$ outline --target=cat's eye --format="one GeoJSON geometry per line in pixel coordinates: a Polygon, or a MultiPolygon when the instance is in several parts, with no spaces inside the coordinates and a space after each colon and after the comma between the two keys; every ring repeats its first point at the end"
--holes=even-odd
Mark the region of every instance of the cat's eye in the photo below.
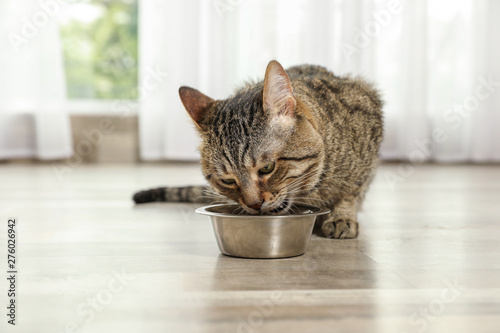
{"type": "Polygon", "coordinates": [[[275,163],[273,162],[267,164],[258,171],[262,174],[267,174],[271,173],[274,169],[275,167],[275,163]]]}
{"type": "Polygon", "coordinates": [[[236,183],[236,180],[234,179],[229,178],[227,179],[221,179],[222,182],[227,185],[231,185],[236,183]]]}

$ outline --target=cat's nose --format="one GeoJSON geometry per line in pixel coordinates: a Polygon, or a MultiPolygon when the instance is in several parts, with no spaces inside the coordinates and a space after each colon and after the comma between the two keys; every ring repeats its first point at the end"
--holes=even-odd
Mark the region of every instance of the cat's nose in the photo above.
{"type": "Polygon", "coordinates": [[[247,205],[248,207],[253,209],[256,210],[260,210],[260,208],[264,202],[264,200],[261,201],[261,202],[251,205],[247,205]]]}

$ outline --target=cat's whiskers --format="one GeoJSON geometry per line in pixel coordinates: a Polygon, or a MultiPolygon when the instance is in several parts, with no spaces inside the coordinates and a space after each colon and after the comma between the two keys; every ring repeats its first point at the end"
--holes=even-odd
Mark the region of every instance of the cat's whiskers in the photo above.
{"type": "Polygon", "coordinates": [[[291,203],[289,207],[287,207],[286,211],[285,209],[285,214],[300,214],[300,212],[297,208],[295,204],[296,203],[291,203]]]}
{"type": "Polygon", "coordinates": [[[199,198],[214,199],[208,203],[209,205],[220,204],[231,204],[235,203],[234,201],[229,198],[218,193],[209,188],[204,188],[203,192],[204,193],[197,198],[199,198]]]}
{"type": "Polygon", "coordinates": [[[283,189],[287,191],[287,193],[293,193],[297,191],[303,191],[307,189],[308,187],[312,190],[314,187],[315,186],[310,186],[310,184],[306,183],[306,181],[303,182],[303,183],[295,185],[295,186],[289,188],[283,189]]]}
{"type": "Polygon", "coordinates": [[[296,199],[303,199],[307,200],[318,201],[322,203],[329,203],[329,201],[321,199],[314,198],[308,197],[292,197],[291,199],[295,200],[296,199]]]}
{"type": "Polygon", "coordinates": [[[288,184],[286,184],[281,188],[277,192],[280,193],[284,190],[288,192],[304,185],[304,184],[307,180],[307,178],[311,176],[315,176],[318,171],[317,170],[313,170],[300,176],[300,177],[293,181],[288,184]]]}
{"type": "MultiPolygon", "coordinates": [[[[321,173],[322,174],[324,174],[334,169],[332,168],[326,170],[325,169],[319,170],[321,169],[316,169],[309,172],[300,176],[300,177],[290,183],[285,185],[283,188],[292,187],[296,184],[306,180],[307,177],[314,177],[321,173]]],[[[339,178],[347,176],[345,175],[332,175],[332,176],[321,178],[319,179],[318,183],[320,183],[323,181],[334,178],[339,178]]]]}
{"type": "Polygon", "coordinates": [[[205,195],[214,197],[215,198],[225,198],[230,200],[230,199],[223,195],[219,193],[209,190],[208,190],[204,192],[205,195]]]}
{"type": "MultiPolygon", "coordinates": [[[[305,188],[305,186],[301,186],[299,185],[304,185],[305,179],[302,178],[310,175],[306,174],[305,174],[298,179],[299,180],[303,180],[300,184],[296,184],[299,186],[290,186],[291,184],[286,185],[283,189],[287,189],[288,191],[286,192],[290,193],[303,192],[305,188]]],[[[310,189],[310,191],[312,191],[316,189],[325,188],[325,187],[316,186],[322,183],[323,181],[335,178],[339,181],[343,183],[349,183],[340,178],[346,176],[344,175],[332,175],[332,176],[321,178],[315,186],[310,189]]],[[[329,188],[335,190],[339,192],[343,192],[342,190],[335,188],[329,188]]],[[[310,176],[314,176],[316,175],[312,175],[310,176]]]]}
{"type": "MultiPolygon", "coordinates": [[[[294,201],[294,205],[295,203],[299,204],[308,205],[309,203],[302,201],[294,201]]],[[[301,213],[300,211],[299,213],[301,213]]]]}
{"type": "Polygon", "coordinates": [[[232,212],[232,214],[242,215],[245,211],[243,207],[239,206],[235,208],[232,212]],[[240,211],[237,213],[236,213],[239,209],[240,211]]]}
{"type": "Polygon", "coordinates": [[[224,196],[217,193],[213,193],[206,191],[208,192],[203,192],[203,194],[198,197],[202,197],[217,198],[228,198],[224,196]]]}
{"type": "Polygon", "coordinates": [[[210,193],[219,195],[221,195],[212,189],[208,187],[205,187],[203,191],[206,193],[210,193]]]}
{"type": "Polygon", "coordinates": [[[288,184],[285,184],[282,188],[292,187],[296,184],[306,180],[304,179],[310,176],[314,176],[316,175],[321,171],[318,169],[315,170],[312,170],[300,176],[299,177],[288,184]]]}
{"type": "Polygon", "coordinates": [[[283,188],[289,186],[291,186],[299,182],[309,175],[314,174],[320,171],[317,169],[314,170],[312,170],[304,174],[303,174],[296,179],[287,184],[285,184],[283,188]]]}

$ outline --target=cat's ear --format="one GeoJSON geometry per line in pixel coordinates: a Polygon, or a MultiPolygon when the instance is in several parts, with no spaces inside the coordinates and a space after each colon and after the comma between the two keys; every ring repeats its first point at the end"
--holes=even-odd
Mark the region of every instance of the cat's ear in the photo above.
{"type": "Polygon", "coordinates": [[[277,61],[273,60],[268,65],[265,74],[263,96],[263,106],[265,111],[270,113],[273,118],[285,123],[290,124],[294,122],[295,117],[296,101],[293,95],[293,92],[289,77],[284,69],[277,61]]]}
{"type": "Polygon", "coordinates": [[[215,102],[214,100],[195,89],[185,86],[179,87],[179,94],[182,102],[188,113],[200,129],[202,128],[201,124],[208,108],[211,104],[215,102]]]}

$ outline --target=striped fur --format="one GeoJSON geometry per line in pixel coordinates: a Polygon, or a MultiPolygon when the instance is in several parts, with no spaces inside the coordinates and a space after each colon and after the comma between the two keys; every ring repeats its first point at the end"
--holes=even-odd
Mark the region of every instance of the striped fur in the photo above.
{"type": "Polygon", "coordinates": [[[134,194],[133,199],[135,203],[162,202],[181,202],[204,203],[210,202],[210,200],[205,199],[207,193],[209,189],[205,186],[189,186],[185,187],[163,187],[137,192],[139,193],[134,194]]]}
{"type": "Polygon", "coordinates": [[[280,214],[293,211],[293,203],[303,202],[329,207],[333,212],[317,223],[323,234],[330,238],[355,238],[358,234],[357,213],[375,172],[379,147],[382,139],[382,103],[378,93],[372,86],[359,78],[337,77],[323,67],[306,65],[292,67],[285,72],[279,63],[272,61],[268,67],[264,81],[247,85],[225,100],[214,100],[191,88],[185,87],[180,88],[181,100],[195,123],[202,140],[200,148],[202,171],[210,187],[168,188],[163,188],[140,192],[133,197],[136,202],[169,201],[209,202],[211,196],[215,201],[222,197],[238,203],[248,212],[256,214],[280,214]]]}

